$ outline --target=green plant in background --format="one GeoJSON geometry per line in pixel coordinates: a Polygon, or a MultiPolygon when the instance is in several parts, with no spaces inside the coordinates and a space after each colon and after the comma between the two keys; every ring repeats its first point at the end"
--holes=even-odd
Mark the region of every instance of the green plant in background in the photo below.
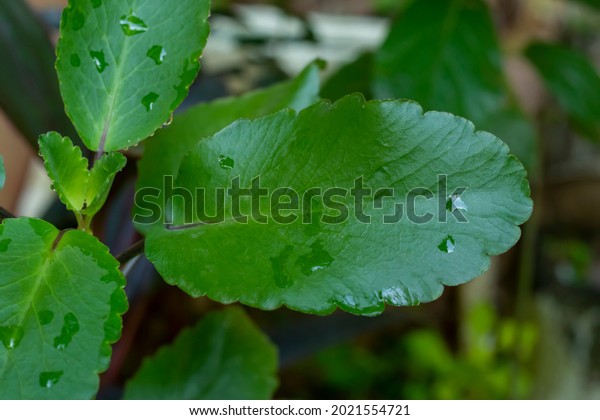
{"type": "MultiPolygon", "coordinates": [[[[224,304],[239,302],[265,310],[286,306],[299,312],[327,315],[337,308],[359,315],[378,315],[387,305],[413,305],[438,299],[445,285],[459,285],[487,270],[490,256],[503,253],[515,244],[532,207],[524,168],[499,139],[485,132],[476,132],[471,122],[444,112],[425,112],[416,103],[404,100],[367,101],[360,95],[347,95],[334,103],[318,99],[318,63],[311,64],[294,80],[240,97],[197,106],[175,117],[171,125],[160,130],[181,103],[199,70],[198,60],[208,37],[208,0],[159,1],[71,0],[63,13],[56,65],[66,111],[84,145],[96,155],[93,160],[68,138],[54,132],[39,136],[40,151],[59,198],[77,217],[79,229],[62,231],[39,219],[4,217],[0,229],[0,398],[92,398],[98,390],[98,374],[108,367],[112,345],[121,335],[121,315],[128,309],[120,263],[92,234],[92,220],[106,201],[115,176],[127,163],[122,151],[146,139],[137,191],[159,190],[148,202],[141,196],[133,218],[146,238],[145,253],[167,282],[194,296],[206,296],[224,304]],[[262,188],[294,190],[300,196],[315,188],[351,191],[357,179],[382,194],[366,198],[363,210],[373,216],[370,224],[351,218],[330,224],[342,207],[358,213],[357,202],[340,192],[334,206],[308,205],[299,217],[286,223],[253,220],[243,224],[227,205],[224,223],[211,223],[188,210],[172,192],[225,189],[236,179],[241,188],[250,188],[259,176],[262,188]],[[405,196],[427,188],[433,199],[417,201],[416,215],[442,210],[444,220],[381,222],[383,216],[394,212],[394,203],[384,199],[388,187],[405,196]],[[165,217],[148,220],[148,203],[165,217]],[[470,223],[461,223],[453,212],[464,209],[470,223]],[[458,188],[466,188],[459,203],[450,194],[458,188]],[[175,180],[169,191],[162,188],[169,175],[175,180]],[[443,189],[439,182],[441,173],[448,178],[443,189]]],[[[448,43],[436,45],[438,62],[423,63],[410,59],[412,45],[393,45],[389,40],[375,59],[375,96],[409,97],[473,119],[479,126],[493,131],[498,119],[509,122],[511,140],[529,141],[530,132],[503,81],[489,19],[478,21],[478,15],[487,13],[482,3],[469,1],[463,8],[453,1],[446,11],[455,21],[448,43]],[[474,22],[483,36],[482,52],[472,51],[464,22],[474,22]],[[393,70],[436,74],[434,89],[393,70]],[[447,54],[464,55],[463,69],[450,68],[447,54]],[[482,62],[470,63],[472,56],[485,57],[482,62]],[[457,81],[456,85],[443,85],[446,79],[457,81]]],[[[126,398],[268,398],[275,388],[276,351],[240,309],[230,309],[208,316],[144,364],[127,388],[126,398]],[[175,358],[181,363],[170,370],[164,366],[175,358]],[[190,353],[194,343],[201,343],[203,351],[190,353]]],[[[405,13],[435,24],[416,1],[405,13]]],[[[402,39],[420,28],[393,29],[391,39],[402,39]]],[[[528,144],[513,143],[529,166],[528,144]]],[[[196,208],[217,208],[215,201],[202,202],[192,195],[196,208]]],[[[262,197],[259,207],[273,210],[278,204],[262,197]]],[[[250,215],[256,209],[244,202],[239,212],[250,215]]]]}

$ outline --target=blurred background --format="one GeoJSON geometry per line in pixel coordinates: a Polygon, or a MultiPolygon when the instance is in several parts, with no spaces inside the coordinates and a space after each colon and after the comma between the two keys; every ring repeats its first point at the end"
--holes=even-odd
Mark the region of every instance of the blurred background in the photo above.
{"type": "MultiPolygon", "coordinates": [[[[466,285],[447,289],[440,300],[412,308],[388,308],[381,317],[362,318],[338,312],[326,318],[299,314],[283,309],[272,312],[247,310],[280,349],[280,387],[275,398],[298,399],[493,399],[497,398],[600,399],[600,1],[596,0],[286,0],[268,1],[214,0],[211,20],[212,32],[202,60],[203,69],[181,109],[216,98],[239,94],[290,78],[317,57],[326,61],[321,96],[333,100],[358,90],[368,98],[411,98],[429,109],[449,111],[473,120],[477,126],[503,138],[528,169],[536,209],[518,245],[505,255],[494,258],[490,272],[466,285]]],[[[63,228],[77,226],[53,193],[37,152],[37,135],[54,129],[76,140],[77,135],[64,113],[54,69],[54,51],[63,0],[0,0],[0,151],[7,169],[7,185],[0,193],[0,205],[19,216],[41,217],[63,228]]],[[[123,339],[114,346],[112,366],[103,376],[99,398],[120,398],[124,382],[136,371],[142,360],[219,304],[203,299],[194,299],[164,283],[144,258],[127,267],[129,311],[124,318],[123,339]]],[[[96,220],[95,232],[117,255],[139,239],[131,223],[137,161],[144,146],[127,151],[129,165],[118,177],[105,210],[96,220]]]]}

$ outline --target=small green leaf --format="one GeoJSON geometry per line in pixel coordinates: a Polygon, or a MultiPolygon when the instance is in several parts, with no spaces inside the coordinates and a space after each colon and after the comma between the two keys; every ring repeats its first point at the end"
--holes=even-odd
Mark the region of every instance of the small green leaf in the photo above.
{"type": "MultiPolygon", "coordinates": [[[[310,65],[293,80],[281,83],[263,90],[254,91],[240,97],[224,99],[197,106],[176,117],[171,125],[160,131],[147,143],[143,157],[139,164],[139,180],[136,189],[141,192],[155,190],[158,194],[144,196],[144,209],[155,208],[164,213],[163,185],[166,176],[175,177],[182,158],[199,140],[214,134],[239,118],[257,118],[285,108],[300,110],[318,101],[320,63],[314,63],[310,65]]],[[[136,201],[134,221],[138,230],[146,234],[152,225],[164,221],[154,218],[138,205],[143,203],[136,201]]]]}
{"type": "Polygon", "coordinates": [[[82,153],[80,148],[74,146],[70,139],[55,132],[51,132],[39,137],[40,153],[44,159],[45,166],[48,174],[53,184],[53,188],[57,193],[61,201],[66,205],[69,210],[79,213],[85,204],[88,179],[89,176],[87,159],[83,158],[82,153]]]}
{"type": "Polygon", "coordinates": [[[0,399],[85,399],[94,397],[99,385],[98,374],[108,368],[112,344],[121,336],[121,316],[128,307],[123,289],[125,280],[118,268],[118,262],[108,253],[108,249],[92,236],[80,231],[60,231],[40,219],[6,219],[0,227],[0,336],[0,399]]]}
{"type": "Polygon", "coordinates": [[[53,183],[53,187],[66,207],[75,213],[93,217],[102,207],[110,190],[116,173],[123,169],[126,163],[126,158],[118,152],[112,152],[101,157],[90,171],[88,167],[89,163],[87,159],[82,156],[81,149],[73,145],[70,139],[55,132],[51,132],[41,136],[39,141],[40,153],[44,159],[46,170],[53,183]]]}
{"type": "Polygon", "coordinates": [[[600,141],[600,76],[591,61],[584,55],[576,51],[560,45],[537,43],[528,47],[526,55],[540,73],[548,88],[571,119],[578,130],[593,141],[600,141]]]}
{"type": "Polygon", "coordinates": [[[232,308],[219,312],[209,314],[196,326],[181,333],[174,343],[159,350],[157,354],[146,360],[133,379],[128,382],[125,393],[125,399],[154,399],[189,400],[196,399],[215,400],[234,399],[243,400],[266,399],[271,397],[276,387],[277,351],[267,338],[239,308],[232,308]]]}
{"type": "Polygon", "coordinates": [[[195,202],[195,211],[185,214],[176,205],[173,226],[155,226],[147,236],[146,255],[166,280],[194,296],[205,295],[224,304],[236,301],[263,309],[273,309],[283,305],[302,312],[327,314],[339,307],[352,313],[372,315],[382,312],[386,303],[401,306],[434,300],[441,295],[444,285],[457,285],[475,278],[488,268],[489,256],[503,253],[516,243],[520,235],[519,225],[528,220],[532,207],[525,170],[514,156],[509,156],[506,145],[489,133],[475,132],[472,123],[446,113],[430,112],[424,114],[416,103],[405,101],[365,101],[361,96],[347,96],[333,105],[323,101],[300,112],[284,111],[253,121],[239,121],[197,145],[182,161],[175,186],[191,191],[206,190],[205,203],[195,202]],[[241,189],[249,189],[257,179],[269,193],[261,198],[257,188],[252,188],[259,198],[258,208],[268,219],[250,218],[246,224],[239,215],[249,215],[257,208],[250,199],[241,198],[239,211],[233,209],[231,192],[223,204],[218,198],[217,189],[231,189],[237,178],[241,189]],[[295,191],[302,199],[292,217],[274,210],[275,191],[295,191]],[[433,214],[429,221],[407,217],[411,194],[425,189],[430,192],[430,199],[414,199],[414,215],[433,214]],[[333,203],[325,204],[324,192],[334,187],[343,189],[333,203]],[[372,194],[358,201],[357,181],[370,188],[372,194]],[[235,162],[232,169],[223,169],[219,163],[223,155],[235,162]],[[383,217],[398,214],[397,203],[407,210],[398,221],[383,217]],[[394,188],[394,197],[385,199],[378,192],[394,188]],[[363,212],[371,216],[370,222],[356,215],[362,202],[363,212]],[[315,200],[305,198],[313,188],[321,189],[315,200]],[[453,215],[461,209],[469,223],[463,223],[453,215]],[[222,209],[224,223],[209,220],[222,209]],[[346,218],[337,215],[338,207],[348,210],[346,218]],[[456,188],[467,188],[461,195],[455,196],[456,188]],[[446,189],[440,182],[446,176],[446,189]]]}
{"type": "Polygon", "coordinates": [[[394,24],[384,44],[376,53],[373,83],[373,92],[376,98],[407,98],[417,101],[427,110],[445,111],[468,118],[480,129],[488,131],[502,138],[528,169],[535,164],[535,130],[519,107],[505,80],[502,58],[490,12],[482,0],[457,1],[453,0],[436,0],[432,2],[414,1],[409,4],[394,24]],[[503,114],[504,125],[497,124],[497,114],[503,114]],[[517,131],[509,131],[514,126],[517,131]],[[525,124],[530,126],[523,130],[525,124]]]}
{"type": "Polygon", "coordinates": [[[4,165],[2,156],[0,156],[0,190],[4,187],[5,181],[6,178],[4,165]]]}
{"type": "Polygon", "coordinates": [[[85,0],[70,0],[61,20],[61,36],[57,49],[57,68],[61,90],[67,112],[87,147],[95,151],[114,151],[132,146],[149,136],[166,121],[187,95],[189,87],[197,75],[200,66],[198,60],[208,37],[209,0],[181,0],[174,2],[147,0],[106,0],[96,3],[85,0]],[[157,63],[155,51],[162,49],[157,63]]]}

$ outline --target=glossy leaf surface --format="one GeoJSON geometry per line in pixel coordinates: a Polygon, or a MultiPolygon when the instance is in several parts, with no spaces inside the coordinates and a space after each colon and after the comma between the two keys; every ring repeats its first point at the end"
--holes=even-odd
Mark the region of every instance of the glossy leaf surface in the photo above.
{"type": "Polygon", "coordinates": [[[159,132],[146,144],[144,155],[139,164],[139,180],[136,188],[143,195],[137,196],[144,208],[136,207],[134,220],[139,231],[146,233],[153,224],[164,221],[156,219],[156,213],[164,214],[165,198],[163,184],[166,176],[176,177],[178,168],[183,156],[193,148],[195,144],[204,138],[212,135],[238,119],[243,118],[251,119],[261,117],[284,108],[291,108],[298,111],[318,101],[319,83],[319,62],[310,65],[293,80],[281,83],[265,89],[252,92],[236,98],[230,98],[196,106],[175,117],[172,124],[159,132]],[[154,214],[148,213],[146,209],[159,209],[154,214]],[[145,190],[156,194],[143,194],[145,190]]]}
{"type": "Polygon", "coordinates": [[[486,132],[475,132],[472,123],[446,113],[431,112],[424,114],[416,103],[405,101],[365,101],[358,95],[344,98],[333,105],[323,101],[298,113],[283,111],[253,122],[239,121],[199,144],[182,161],[176,185],[190,191],[206,189],[206,199],[190,212],[189,206],[176,205],[173,226],[156,226],[147,237],[146,254],[166,280],[194,296],[205,295],[223,303],[238,301],[267,310],[284,305],[303,312],[326,314],[339,307],[352,313],[374,315],[383,311],[385,305],[412,305],[433,300],[442,293],[443,285],[458,285],[474,278],[487,270],[490,255],[500,254],[515,244],[521,234],[518,226],[527,220],[532,209],[524,168],[500,140],[486,132]],[[234,209],[230,194],[222,205],[215,190],[231,188],[235,179],[247,190],[260,175],[260,188],[269,189],[269,197],[259,199],[260,210],[268,219],[252,218],[245,224],[239,214],[250,215],[253,207],[248,197],[240,200],[240,212],[234,209]],[[289,212],[277,213],[271,197],[293,188],[302,203],[290,220],[289,212]],[[372,194],[358,201],[359,192],[353,191],[359,178],[372,194]],[[346,192],[326,204],[324,191],[336,187],[346,192]],[[459,201],[448,202],[456,188],[466,188],[459,201]],[[305,199],[312,188],[321,188],[321,199],[305,199]],[[399,214],[396,204],[404,205],[404,216],[397,221],[383,218],[399,214]],[[462,209],[469,223],[461,223],[454,215],[456,209],[462,209]],[[215,209],[223,208],[224,223],[214,221],[215,209]],[[359,205],[371,218],[368,223],[357,213],[359,205]],[[386,198],[383,189],[394,189],[394,198],[386,198]],[[417,220],[429,212],[434,216],[429,221],[417,220]],[[348,218],[341,217],[338,208],[347,209],[348,218]],[[441,187],[440,178],[445,176],[447,188],[441,187]],[[408,217],[410,203],[413,215],[408,217]]]}
{"type": "Polygon", "coordinates": [[[166,121],[187,95],[189,87],[197,75],[200,66],[198,61],[208,36],[209,0],[181,0],[174,2],[147,0],[70,0],[61,20],[61,36],[57,50],[58,59],[56,65],[66,110],[87,147],[95,151],[114,151],[132,146],[149,136],[166,121]]]}
{"type": "Polygon", "coordinates": [[[136,375],[127,385],[125,396],[128,399],[156,399],[186,400],[199,399],[212,400],[235,399],[249,400],[271,398],[276,387],[277,351],[267,338],[239,308],[231,308],[223,311],[209,314],[197,325],[182,332],[172,344],[159,350],[157,354],[146,360],[136,375]]]}
{"type": "Polygon", "coordinates": [[[99,385],[98,374],[108,368],[112,344],[121,336],[121,316],[128,307],[123,289],[125,281],[114,258],[108,254],[108,249],[95,238],[81,231],[60,232],[51,225],[41,220],[21,218],[4,220],[0,228],[0,348],[0,399],[86,399],[94,397],[99,385]]]}

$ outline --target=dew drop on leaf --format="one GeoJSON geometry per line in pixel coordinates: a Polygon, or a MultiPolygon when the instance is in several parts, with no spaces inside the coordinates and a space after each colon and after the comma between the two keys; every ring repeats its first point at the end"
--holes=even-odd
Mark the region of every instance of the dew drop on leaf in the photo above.
{"type": "Polygon", "coordinates": [[[63,374],[63,371],[48,371],[40,373],[39,378],[39,383],[40,387],[45,388],[51,388],[58,383],[63,374]]]}
{"type": "Polygon", "coordinates": [[[85,15],[79,10],[74,9],[71,13],[69,19],[70,22],[73,30],[76,31],[80,30],[85,24],[85,15]]]}
{"type": "Polygon", "coordinates": [[[467,206],[462,199],[459,194],[453,194],[451,195],[450,195],[446,203],[446,209],[451,212],[453,212],[456,210],[468,210],[467,206]]]}
{"type": "Polygon", "coordinates": [[[90,55],[93,60],[96,67],[96,68],[100,74],[101,73],[110,65],[106,62],[104,51],[103,50],[97,51],[90,50],[90,55]]]}
{"type": "Polygon", "coordinates": [[[65,349],[71,342],[74,336],[80,329],[79,323],[77,317],[73,313],[69,313],[64,316],[64,324],[61,330],[61,334],[54,338],[54,347],[59,350],[65,349]]]}
{"type": "Polygon", "coordinates": [[[5,238],[7,239],[0,240],[0,252],[4,252],[8,250],[8,246],[11,242],[12,240],[9,238],[5,238]]]}
{"type": "Polygon", "coordinates": [[[233,159],[229,157],[224,155],[220,155],[218,158],[218,161],[221,168],[226,169],[233,169],[235,163],[233,159]]]}
{"type": "Polygon", "coordinates": [[[438,246],[438,249],[443,252],[448,253],[453,253],[455,249],[455,242],[454,238],[450,235],[447,235],[440,243],[438,246]]]}
{"type": "Polygon", "coordinates": [[[198,72],[199,68],[199,64],[197,60],[191,60],[187,59],[189,60],[185,60],[183,68],[181,73],[179,76],[180,81],[178,85],[174,87],[176,91],[177,95],[175,101],[171,104],[171,108],[176,108],[187,96],[189,87],[193,82],[198,72]]]}
{"type": "Polygon", "coordinates": [[[333,263],[334,259],[323,247],[321,241],[316,241],[311,246],[312,250],[308,253],[299,257],[296,262],[303,274],[308,276],[314,273],[314,272],[322,270],[329,266],[333,263]]]}
{"type": "Polygon", "coordinates": [[[159,98],[161,96],[154,92],[150,92],[150,93],[143,97],[141,101],[141,102],[144,106],[147,112],[149,112],[153,110],[154,105],[159,98]]]}
{"type": "Polygon", "coordinates": [[[286,265],[293,251],[294,247],[290,245],[287,245],[278,256],[270,258],[274,275],[275,284],[281,288],[286,288],[292,285],[292,281],[290,277],[286,271],[286,265]]]}
{"type": "Polygon", "coordinates": [[[38,313],[38,315],[39,321],[42,326],[47,325],[52,321],[54,317],[54,313],[52,311],[48,310],[43,310],[38,313]]]}
{"type": "Polygon", "coordinates": [[[163,127],[166,127],[171,125],[173,121],[174,117],[172,113],[169,118],[163,125],[163,127]]]}
{"type": "Polygon", "coordinates": [[[167,54],[167,53],[163,46],[157,45],[152,46],[147,52],[147,57],[151,58],[157,65],[161,65],[164,61],[165,58],[167,54]]]}
{"type": "Polygon", "coordinates": [[[131,13],[127,16],[122,16],[119,22],[124,33],[128,36],[132,36],[146,32],[148,28],[145,22],[133,13],[131,13]]]}
{"type": "Polygon", "coordinates": [[[18,347],[24,335],[24,328],[17,326],[4,326],[0,328],[0,339],[7,350],[12,350],[18,347]]]}
{"type": "Polygon", "coordinates": [[[81,61],[79,55],[74,53],[70,57],[70,62],[73,67],[78,68],[80,67],[81,63],[81,61]]]}

